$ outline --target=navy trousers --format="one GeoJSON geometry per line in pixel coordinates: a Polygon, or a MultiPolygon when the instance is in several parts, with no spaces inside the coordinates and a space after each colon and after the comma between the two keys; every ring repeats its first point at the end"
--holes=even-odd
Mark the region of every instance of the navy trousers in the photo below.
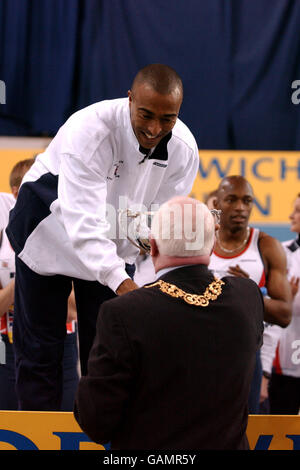
{"type": "MultiPolygon", "coordinates": [[[[62,363],[66,330],[67,304],[73,281],[77,309],[80,365],[82,375],[86,375],[88,355],[94,340],[96,321],[101,303],[115,296],[112,290],[96,282],[70,278],[62,275],[48,276],[42,276],[32,271],[16,255],[15,299],[13,331],[16,365],[16,388],[19,410],[59,411],[61,408],[63,389],[63,372],[62,363]]],[[[128,274],[133,277],[135,266],[129,265],[127,269],[128,274]]]]}
{"type": "MultiPolygon", "coordinates": [[[[78,357],[77,334],[77,330],[76,332],[68,334],[66,336],[64,344],[63,367],[63,393],[60,411],[73,411],[74,401],[79,379],[78,368],[78,357]]],[[[7,335],[2,335],[2,338],[5,343],[6,349],[6,364],[0,364],[0,410],[18,410],[18,402],[15,384],[16,379],[14,347],[8,340],[7,335]]]]}
{"type": "Polygon", "coordinates": [[[18,409],[16,393],[15,388],[15,367],[13,346],[8,340],[7,335],[2,335],[2,339],[5,344],[5,364],[0,364],[0,410],[16,410],[18,409]]]}

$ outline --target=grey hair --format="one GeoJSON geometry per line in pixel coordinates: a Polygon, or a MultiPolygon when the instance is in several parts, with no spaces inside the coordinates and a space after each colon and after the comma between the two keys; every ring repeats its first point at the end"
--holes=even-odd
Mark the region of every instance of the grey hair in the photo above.
{"type": "Polygon", "coordinates": [[[210,255],[214,245],[215,237],[215,225],[214,218],[207,206],[203,203],[191,198],[174,198],[163,204],[153,218],[151,225],[151,235],[155,240],[160,253],[162,255],[181,257],[189,257],[210,255]]]}

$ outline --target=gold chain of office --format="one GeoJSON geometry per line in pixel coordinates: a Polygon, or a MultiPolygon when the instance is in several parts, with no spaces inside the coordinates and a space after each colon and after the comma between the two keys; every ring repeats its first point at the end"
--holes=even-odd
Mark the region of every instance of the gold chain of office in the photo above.
{"type": "Polygon", "coordinates": [[[215,280],[209,284],[204,293],[200,295],[196,294],[188,293],[177,287],[176,285],[168,283],[162,280],[160,280],[150,285],[143,286],[146,288],[154,287],[155,286],[159,286],[160,290],[164,293],[172,297],[176,298],[180,298],[190,305],[192,305],[204,307],[208,306],[210,301],[216,300],[222,292],[222,285],[224,285],[223,281],[215,277],[215,280]]]}

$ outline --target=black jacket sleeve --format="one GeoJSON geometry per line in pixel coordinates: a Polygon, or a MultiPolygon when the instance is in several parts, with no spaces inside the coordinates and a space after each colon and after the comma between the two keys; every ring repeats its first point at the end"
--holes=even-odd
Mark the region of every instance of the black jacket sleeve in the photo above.
{"type": "Polygon", "coordinates": [[[113,300],[103,303],[98,317],[95,340],[89,356],[87,375],[81,377],[78,388],[74,408],[74,416],[82,430],[96,443],[104,444],[110,441],[122,418],[129,397],[134,371],[132,353],[125,329],[121,322],[119,317],[113,306],[113,300]]]}

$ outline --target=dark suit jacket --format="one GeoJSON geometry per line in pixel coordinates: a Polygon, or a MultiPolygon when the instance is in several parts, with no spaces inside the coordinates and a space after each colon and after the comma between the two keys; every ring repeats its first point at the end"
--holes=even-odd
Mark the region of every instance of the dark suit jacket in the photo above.
{"type": "MultiPolygon", "coordinates": [[[[212,449],[248,449],[248,442],[245,434],[248,416],[247,403],[255,360],[255,354],[262,341],[264,308],[262,296],[256,284],[251,280],[226,276],[221,296],[206,307],[190,306],[180,299],[175,299],[160,291],[159,287],[141,288],[106,302],[102,305],[98,319],[96,337],[89,359],[87,376],[81,378],[76,399],[74,415],[84,432],[94,441],[103,444],[111,440],[111,449],[181,450],[212,449]]],[[[213,279],[212,273],[204,265],[195,265],[174,270],[161,277],[166,281],[175,284],[187,292],[202,294],[213,279]]]]}

